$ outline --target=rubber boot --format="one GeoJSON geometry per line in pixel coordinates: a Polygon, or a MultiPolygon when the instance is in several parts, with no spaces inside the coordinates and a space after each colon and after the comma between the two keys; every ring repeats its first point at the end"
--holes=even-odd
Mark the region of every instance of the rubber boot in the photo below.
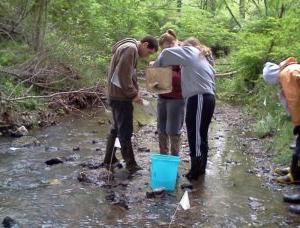
{"type": "Polygon", "coordinates": [[[159,133],[158,136],[159,140],[159,144],[160,154],[168,154],[169,150],[169,136],[165,133],[159,133]]]}
{"type": "Polygon", "coordinates": [[[179,154],[181,142],[181,136],[179,135],[171,135],[170,137],[171,151],[171,155],[176,156],[180,155],[179,154]]]}
{"type": "Polygon", "coordinates": [[[201,158],[199,170],[198,173],[199,171],[199,175],[204,175],[206,171],[207,161],[207,156],[205,156],[201,157],[201,158]]]}
{"type": "Polygon", "coordinates": [[[284,194],[283,197],[283,201],[289,203],[300,203],[300,193],[295,193],[293,194],[284,194]]]}
{"type": "Polygon", "coordinates": [[[298,160],[298,157],[294,154],[292,158],[291,166],[290,169],[290,173],[284,176],[279,177],[275,180],[279,183],[286,184],[300,184],[300,160],[298,160]]]}
{"type": "Polygon", "coordinates": [[[118,160],[115,155],[116,151],[116,149],[114,145],[115,144],[116,136],[109,134],[107,138],[107,141],[105,155],[103,163],[103,166],[110,170],[116,167],[122,168],[120,167],[122,166],[121,164],[118,160]]]}
{"type": "Polygon", "coordinates": [[[274,171],[274,173],[279,174],[277,175],[283,176],[287,175],[290,171],[290,167],[286,167],[282,168],[276,168],[274,171]]]}
{"type": "Polygon", "coordinates": [[[202,172],[201,174],[202,169],[201,171],[201,158],[199,157],[191,157],[191,167],[190,171],[186,174],[185,175],[185,176],[189,181],[198,180],[199,176],[203,174],[202,172]]]}
{"type": "Polygon", "coordinates": [[[135,160],[132,146],[131,141],[130,141],[123,145],[121,143],[121,153],[124,159],[126,164],[126,168],[130,174],[132,174],[142,169],[140,166],[138,166],[135,160]]]}
{"type": "Polygon", "coordinates": [[[296,214],[300,214],[300,205],[290,205],[289,207],[289,211],[296,214]]]}

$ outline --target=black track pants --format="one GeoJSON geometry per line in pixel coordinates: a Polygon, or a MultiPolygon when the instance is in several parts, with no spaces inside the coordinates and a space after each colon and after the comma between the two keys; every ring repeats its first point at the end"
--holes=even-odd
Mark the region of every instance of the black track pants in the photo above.
{"type": "Polygon", "coordinates": [[[215,104],[215,99],[214,95],[210,94],[197,94],[187,99],[186,114],[186,123],[188,139],[190,151],[190,157],[207,157],[208,149],[208,129],[214,112],[215,104]]]}

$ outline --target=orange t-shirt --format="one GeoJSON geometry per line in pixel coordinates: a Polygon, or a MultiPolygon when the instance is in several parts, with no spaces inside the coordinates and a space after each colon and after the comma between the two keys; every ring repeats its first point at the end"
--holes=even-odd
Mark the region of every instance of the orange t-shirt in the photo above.
{"type": "Polygon", "coordinates": [[[300,65],[295,58],[291,57],[284,61],[279,64],[281,68],[279,79],[282,89],[288,105],[289,113],[290,113],[293,125],[296,126],[300,125],[300,65]]]}

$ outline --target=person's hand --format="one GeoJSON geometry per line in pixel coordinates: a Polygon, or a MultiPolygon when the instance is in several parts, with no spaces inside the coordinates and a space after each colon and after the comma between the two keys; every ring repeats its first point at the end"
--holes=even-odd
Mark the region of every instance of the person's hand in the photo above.
{"type": "Polygon", "coordinates": [[[142,105],[143,103],[143,102],[142,98],[138,95],[137,96],[133,98],[133,102],[138,103],[136,104],[142,105]]]}

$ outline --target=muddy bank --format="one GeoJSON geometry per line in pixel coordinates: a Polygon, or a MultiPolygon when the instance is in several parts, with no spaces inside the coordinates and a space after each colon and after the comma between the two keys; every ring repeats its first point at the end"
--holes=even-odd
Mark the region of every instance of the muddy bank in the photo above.
{"type": "MultiPolygon", "coordinates": [[[[241,112],[240,107],[222,104],[222,110],[226,112],[225,117],[231,127],[236,131],[238,136],[237,140],[239,143],[243,151],[253,160],[254,164],[248,171],[250,175],[255,175],[262,180],[262,186],[274,191],[287,191],[298,187],[294,185],[286,185],[278,184],[274,179],[279,176],[274,173],[274,169],[278,167],[285,167],[287,166],[282,166],[273,162],[274,154],[266,147],[268,138],[258,138],[253,131],[252,126],[256,123],[256,119],[252,116],[246,115],[241,112]]],[[[291,156],[293,152],[293,149],[291,149],[291,156]]]]}
{"type": "MultiPolygon", "coordinates": [[[[233,127],[238,134],[239,135],[237,139],[239,143],[241,148],[253,162],[253,164],[248,171],[249,175],[254,175],[260,179],[261,181],[260,185],[264,188],[268,189],[273,192],[280,192],[280,198],[283,193],[291,193],[300,191],[300,185],[286,185],[277,183],[275,179],[280,176],[274,172],[275,168],[282,168],[287,167],[290,165],[285,166],[278,164],[274,162],[274,156],[273,152],[268,149],[266,145],[268,144],[270,139],[266,138],[258,138],[253,131],[252,127],[256,122],[256,118],[246,115],[242,114],[239,107],[234,107],[225,105],[221,105],[224,107],[222,109],[226,111],[226,119],[229,120],[229,125],[233,127]]],[[[294,148],[290,148],[290,157],[292,157],[293,152],[294,148]]]]}

